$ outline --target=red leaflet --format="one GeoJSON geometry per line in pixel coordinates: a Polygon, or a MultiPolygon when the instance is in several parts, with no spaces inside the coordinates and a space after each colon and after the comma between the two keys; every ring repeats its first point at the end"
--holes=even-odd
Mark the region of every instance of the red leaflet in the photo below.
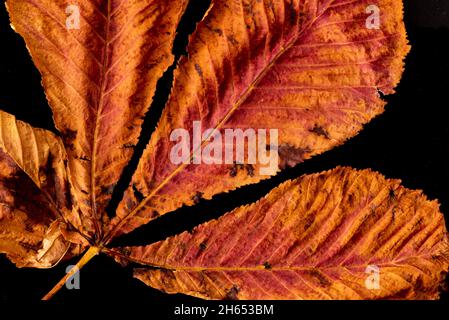
{"type": "MultiPolygon", "coordinates": [[[[173,92],[156,130],[140,162],[132,182],[112,223],[115,233],[126,233],[151,220],[184,205],[194,205],[193,198],[199,190],[205,199],[269,177],[287,166],[292,166],[341,144],[358,133],[366,123],[383,111],[385,103],[380,97],[378,91],[388,94],[392,94],[402,74],[404,58],[409,49],[402,19],[402,4],[401,0],[351,1],[236,1],[215,0],[208,14],[198,26],[190,41],[188,58],[183,59],[176,71],[173,92]],[[267,166],[260,161],[244,168],[226,164],[179,165],[173,163],[170,154],[176,143],[169,139],[173,131],[182,128],[195,137],[194,123],[200,121],[203,132],[211,127],[224,135],[226,130],[278,130],[278,164],[270,174],[260,171],[267,166]],[[370,5],[375,5],[380,12],[378,29],[374,28],[370,5]],[[136,190],[144,197],[134,195],[136,190]]],[[[263,140],[263,150],[271,143],[267,140],[263,140]]],[[[207,133],[202,145],[210,143],[207,133]]]]}
{"type": "Polygon", "coordinates": [[[183,293],[208,299],[438,299],[441,282],[449,267],[449,241],[444,221],[437,202],[428,201],[421,192],[404,189],[397,180],[387,180],[379,174],[367,170],[359,171],[348,168],[338,168],[321,174],[310,175],[285,183],[254,204],[236,209],[217,220],[206,223],[193,230],[146,247],[123,248],[117,256],[145,265],[158,268],[136,269],[135,276],[149,285],[169,293],[183,293]]]}

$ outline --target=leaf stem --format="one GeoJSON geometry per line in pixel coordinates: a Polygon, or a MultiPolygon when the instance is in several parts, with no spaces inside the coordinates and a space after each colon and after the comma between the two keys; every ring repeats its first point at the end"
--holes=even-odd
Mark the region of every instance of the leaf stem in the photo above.
{"type": "Polygon", "coordinates": [[[55,285],[42,299],[43,300],[48,300],[52,298],[64,285],[69,278],[71,277],[83,267],[94,257],[99,254],[99,252],[102,250],[98,247],[90,247],[74,267],[55,285]]]}

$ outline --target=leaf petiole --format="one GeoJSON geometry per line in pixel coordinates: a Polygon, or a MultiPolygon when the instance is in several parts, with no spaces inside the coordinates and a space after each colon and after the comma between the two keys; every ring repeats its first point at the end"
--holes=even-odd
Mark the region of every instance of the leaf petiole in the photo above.
{"type": "Polygon", "coordinates": [[[50,300],[64,285],[68,279],[69,279],[85,265],[94,257],[100,253],[101,249],[102,248],[96,247],[90,247],[74,267],[55,285],[42,299],[43,300],[50,300]]]}

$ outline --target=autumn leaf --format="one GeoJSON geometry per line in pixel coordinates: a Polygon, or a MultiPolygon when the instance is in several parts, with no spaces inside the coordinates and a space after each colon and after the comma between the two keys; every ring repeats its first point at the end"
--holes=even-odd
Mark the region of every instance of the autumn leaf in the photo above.
{"type": "MultiPolygon", "coordinates": [[[[171,95],[128,188],[111,220],[105,210],[139,139],[142,122],[156,92],[156,83],[175,60],[172,51],[176,31],[188,4],[187,0],[100,1],[80,0],[71,6],[61,0],[7,0],[7,6],[13,27],[23,38],[42,77],[42,83],[60,136],[30,126],[0,111],[0,251],[19,267],[47,268],[85,251],[76,266],[81,268],[99,253],[106,253],[122,263],[139,262],[146,267],[136,271],[136,276],[152,286],[167,292],[180,292],[206,298],[264,299],[269,298],[438,298],[440,281],[448,268],[447,257],[448,243],[443,219],[436,202],[427,201],[420,192],[407,190],[375,173],[341,168],[286,183],[256,204],[238,209],[220,219],[198,227],[192,235],[186,233],[149,246],[137,248],[114,248],[111,241],[160,216],[186,205],[266,179],[288,166],[293,166],[343,143],[358,133],[367,122],[382,112],[385,105],[380,93],[391,94],[399,81],[408,49],[400,0],[314,0],[214,1],[190,38],[187,55],[177,63],[171,95]],[[276,130],[276,147],[268,140],[258,146],[279,158],[267,175],[263,163],[195,163],[197,149],[213,145],[213,133],[228,129],[276,130]],[[193,135],[198,124],[199,142],[180,163],[172,162],[171,156],[176,144],[170,136],[178,129],[193,135]],[[364,268],[372,265],[379,267],[382,288],[371,292],[363,288],[364,268]]],[[[50,299],[78,269],[73,268],[43,299],[50,299]]]]}
{"type": "MultiPolygon", "coordinates": [[[[171,97],[154,134],[140,161],[136,172],[112,223],[114,235],[125,233],[183,205],[193,205],[198,191],[204,199],[270,177],[260,174],[261,163],[244,168],[223,164],[201,165],[193,164],[174,165],[169,153],[176,143],[169,139],[174,129],[183,128],[193,136],[193,121],[200,121],[203,132],[207,129],[227,130],[231,128],[278,129],[279,169],[294,165],[343,143],[361,130],[363,125],[382,112],[385,104],[378,93],[391,94],[401,77],[404,58],[409,49],[402,19],[402,2],[397,0],[360,1],[213,1],[212,8],[191,37],[188,51],[190,56],[182,60],[175,73],[175,81],[171,97]],[[366,8],[375,4],[382,14],[380,29],[368,29],[366,8]]],[[[206,145],[209,141],[207,136],[201,142],[206,145]]]]}
{"type": "Polygon", "coordinates": [[[64,234],[69,226],[63,222],[75,222],[79,220],[72,208],[70,192],[66,169],[64,163],[67,158],[61,140],[49,132],[41,129],[35,129],[4,112],[0,111],[0,234],[0,252],[7,254],[8,258],[20,267],[49,268],[64,258],[79,254],[81,248],[66,240],[64,234]]]}
{"type": "Polygon", "coordinates": [[[111,197],[114,187],[133,152],[133,146],[137,143],[144,114],[148,109],[156,88],[156,82],[173,62],[172,48],[176,27],[188,1],[182,0],[160,1],[153,0],[135,1],[106,1],[78,0],[75,6],[69,6],[66,0],[8,0],[6,3],[14,29],[23,36],[33,59],[42,76],[42,81],[54,118],[56,127],[61,133],[68,156],[69,175],[83,222],[75,226],[95,242],[100,241],[104,225],[109,220],[104,210],[111,197]],[[79,18],[79,25],[71,25],[67,12],[79,18]]]}
{"type": "Polygon", "coordinates": [[[282,184],[256,203],[236,209],[217,220],[208,222],[192,230],[148,246],[122,248],[116,251],[117,261],[123,258],[149,267],[136,269],[134,275],[148,285],[169,293],[182,293],[207,299],[438,299],[441,284],[449,267],[449,241],[443,217],[436,201],[430,201],[419,191],[409,190],[401,186],[399,180],[387,180],[381,175],[368,170],[359,171],[348,168],[338,168],[324,173],[305,176],[282,184]],[[378,273],[379,287],[371,287],[370,276],[373,270],[378,273]]]}

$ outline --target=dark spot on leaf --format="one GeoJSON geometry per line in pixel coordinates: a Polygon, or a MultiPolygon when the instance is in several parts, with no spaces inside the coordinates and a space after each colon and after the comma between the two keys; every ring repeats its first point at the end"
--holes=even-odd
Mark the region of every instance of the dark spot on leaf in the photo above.
{"type": "Polygon", "coordinates": [[[306,14],[302,11],[300,11],[299,14],[299,24],[302,24],[304,21],[306,17],[306,14]]]}
{"type": "Polygon", "coordinates": [[[138,201],[138,202],[142,202],[144,198],[144,196],[138,189],[134,183],[132,186],[134,195],[135,197],[138,201]]]}
{"type": "Polygon", "coordinates": [[[263,265],[265,269],[270,270],[272,267],[268,261],[263,264],[263,265]]]}
{"type": "Polygon", "coordinates": [[[81,202],[84,202],[82,203],[89,207],[93,206],[92,205],[91,201],[87,199],[85,199],[81,202]]]}
{"type": "MultiPolygon", "coordinates": [[[[54,165],[56,161],[51,153],[49,153],[47,158],[45,164],[39,167],[39,178],[44,187],[51,193],[56,205],[58,209],[65,207],[70,209],[72,204],[71,203],[71,196],[70,191],[67,195],[67,193],[70,189],[69,181],[61,179],[57,174],[55,170],[54,165]]],[[[36,193],[40,195],[40,192],[36,193]]]]}
{"type": "Polygon", "coordinates": [[[355,197],[353,193],[350,193],[348,196],[348,202],[351,206],[354,202],[354,197],[355,197]]]}
{"type": "Polygon", "coordinates": [[[417,222],[415,223],[413,228],[417,228],[417,227],[421,226],[422,222],[423,222],[422,218],[419,218],[417,222]]]}
{"type": "Polygon", "coordinates": [[[234,284],[232,288],[228,290],[225,297],[224,296],[224,300],[238,300],[238,294],[240,290],[235,284],[234,284]]]}
{"type": "Polygon", "coordinates": [[[135,205],[132,199],[130,198],[128,198],[126,202],[126,206],[128,210],[132,210],[133,209],[135,205]]]}
{"type": "Polygon", "coordinates": [[[21,247],[22,246],[26,248],[31,250],[36,251],[40,250],[42,248],[42,244],[40,243],[34,245],[26,243],[21,243],[21,247]]]}
{"type": "Polygon", "coordinates": [[[211,30],[216,33],[220,36],[223,36],[223,31],[222,30],[218,28],[215,28],[211,30]]]}
{"type": "Polygon", "coordinates": [[[348,188],[349,184],[349,180],[347,179],[342,179],[344,180],[342,188],[343,191],[346,191],[348,188]]]}
{"type": "Polygon", "coordinates": [[[143,68],[147,69],[145,70],[150,70],[154,68],[157,64],[158,63],[147,63],[145,64],[144,64],[143,68]]]}
{"type": "Polygon", "coordinates": [[[34,230],[33,229],[32,225],[26,222],[28,221],[25,221],[25,222],[25,230],[28,232],[33,233],[34,230]]]}
{"type": "Polygon", "coordinates": [[[230,170],[230,175],[231,177],[235,177],[237,174],[237,170],[235,166],[233,166],[230,170]]]}
{"type": "Polygon", "coordinates": [[[228,35],[230,36],[227,36],[228,41],[233,45],[237,46],[239,43],[232,35],[228,35]]]}
{"type": "Polygon", "coordinates": [[[278,149],[280,161],[280,168],[283,169],[287,167],[292,167],[299,163],[301,163],[305,160],[305,156],[312,151],[309,147],[303,148],[297,148],[292,146],[286,145],[280,145],[278,149]]]}
{"type": "Polygon", "coordinates": [[[204,240],[199,246],[201,251],[202,251],[206,250],[207,246],[206,247],[206,243],[204,240]]]}
{"type": "Polygon", "coordinates": [[[156,218],[160,216],[159,212],[155,210],[153,210],[152,213],[152,218],[156,218]]]}
{"type": "Polygon", "coordinates": [[[63,131],[62,130],[61,134],[64,141],[65,146],[69,149],[73,150],[74,148],[73,142],[76,138],[77,134],[77,131],[69,130],[71,129],[67,129],[63,131]]]}
{"type": "Polygon", "coordinates": [[[329,133],[321,126],[317,125],[315,125],[314,128],[310,129],[309,131],[319,136],[322,136],[326,138],[326,139],[330,139],[329,133]]]}
{"type": "Polygon", "coordinates": [[[391,188],[390,188],[388,197],[390,202],[391,201],[392,201],[396,199],[396,197],[395,190],[391,188]]]}
{"type": "Polygon", "coordinates": [[[294,6],[293,2],[290,3],[290,9],[289,7],[290,13],[290,21],[291,25],[296,25],[297,21],[297,18],[298,16],[296,12],[297,11],[294,6]]]}
{"type": "Polygon", "coordinates": [[[121,254],[125,256],[129,256],[131,253],[130,249],[126,247],[121,247],[123,248],[118,248],[118,249],[120,253],[121,254]]]}
{"type": "Polygon", "coordinates": [[[173,271],[165,269],[159,269],[163,276],[160,278],[162,282],[165,286],[169,287],[173,285],[172,282],[175,281],[176,281],[176,277],[173,272],[173,271]]]}
{"type": "Polygon", "coordinates": [[[305,219],[304,226],[304,231],[308,230],[312,224],[313,224],[315,220],[316,214],[317,213],[313,212],[312,213],[308,215],[305,219]]]}
{"type": "Polygon", "coordinates": [[[66,204],[66,207],[71,211],[73,206],[72,195],[70,189],[71,191],[70,183],[68,179],[65,182],[64,196],[66,204]]]}
{"type": "Polygon", "coordinates": [[[85,161],[90,162],[91,160],[89,157],[85,156],[81,156],[76,159],[78,159],[82,161],[85,161]]]}
{"type": "Polygon", "coordinates": [[[113,185],[105,186],[101,186],[101,193],[110,195],[113,194],[113,191],[115,187],[115,184],[111,184],[113,185]]]}
{"type": "Polygon", "coordinates": [[[192,198],[192,202],[193,200],[194,204],[198,204],[202,198],[203,194],[202,192],[196,192],[196,193],[192,198]]]}
{"type": "Polygon", "coordinates": [[[131,149],[135,148],[135,145],[133,144],[124,144],[122,147],[122,149],[131,149]]]}
{"type": "Polygon", "coordinates": [[[200,66],[201,65],[195,64],[195,69],[200,77],[203,78],[203,72],[200,66]]]}
{"type": "Polygon", "coordinates": [[[249,164],[247,164],[246,166],[245,164],[245,168],[247,172],[247,174],[251,177],[255,176],[254,175],[254,169],[253,165],[249,164]]]}
{"type": "Polygon", "coordinates": [[[238,163],[234,163],[230,170],[230,176],[233,177],[237,176],[239,170],[244,167],[243,165],[238,163]]]}
{"type": "Polygon", "coordinates": [[[45,178],[55,174],[52,164],[53,164],[53,156],[50,152],[48,155],[48,158],[46,159],[46,163],[39,167],[39,177],[43,177],[45,178]]]}
{"type": "Polygon", "coordinates": [[[310,271],[310,275],[317,279],[318,280],[320,285],[324,287],[329,287],[331,284],[329,280],[318,270],[316,269],[314,269],[310,271]]]}

